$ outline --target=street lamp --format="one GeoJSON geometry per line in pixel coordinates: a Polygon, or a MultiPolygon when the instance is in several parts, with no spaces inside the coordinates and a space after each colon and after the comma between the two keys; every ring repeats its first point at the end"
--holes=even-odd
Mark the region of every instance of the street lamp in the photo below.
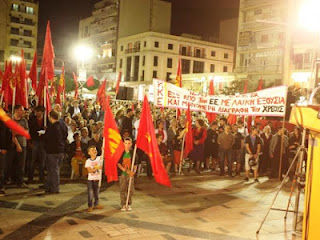
{"type": "Polygon", "coordinates": [[[11,61],[15,63],[19,63],[23,60],[22,59],[20,56],[12,55],[11,54],[10,59],[11,61]]]}
{"type": "Polygon", "coordinates": [[[84,64],[85,64],[85,62],[91,59],[93,55],[93,49],[86,45],[78,45],[74,47],[73,51],[75,59],[78,61],[78,82],[80,83],[80,87],[81,91],[83,86],[86,81],[87,77],[87,71],[84,64]],[[81,66],[79,68],[79,66],[81,62],[81,66]]]}

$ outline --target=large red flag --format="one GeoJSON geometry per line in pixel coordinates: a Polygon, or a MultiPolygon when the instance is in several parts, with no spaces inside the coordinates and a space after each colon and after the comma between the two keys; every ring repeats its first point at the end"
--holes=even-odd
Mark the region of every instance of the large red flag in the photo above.
{"type": "Polygon", "coordinates": [[[9,117],[1,107],[0,110],[0,120],[3,121],[5,125],[9,128],[15,133],[22,136],[27,137],[25,138],[29,139],[31,138],[28,132],[22,127],[9,117]]]}
{"type": "Polygon", "coordinates": [[[106,79],[105,79],[98,90],[97,95],[97,99],[103,110],[105,108],[106,102],[105,103],[106,95],[106,91],[105,93],[106,85],[106,79]]]}
{"type": "Polygon", "coordinates": [[[105,107],[104,126],[104,138],[105,142],[104,147],[105,172],[108,183],[114,181],[118,181],[117,164],[124,150],[124,146],[123,142],[112,113],[109,102],[109,96],[106,101],[105,107]]]}
{"type": "Polygon", "coordinates": [[[61,104],[61,94],[64,94],[65,88],[65,78],[64,63],[62,66],[62,69],[59,81],[57,93],[56,102],[57,104],[61,104]]]}
{"type": "Polygon", "coordinates": [[[30,78],[32,83],[32,87],[35,92],[37,89],[37,52],[35,52],[33,60],[28,76],[28,78],[30,78]]]}
{"type": "Polygon", "coordinates": [[[12,62],[10,61],[7,65],[7,62],[6,62],[4,75],[3,78],[2,87],[1,89],[4,94],[4,97],[3,97],[5,104],[5,108],[8,109],[8,105],[10,105],[12,104],[13,96],[13,91],[15,84],[15,80],[14,75],[12,71],[12,62]]]}
{"type": "Polygon", "coordinates": [[[137,137],[136,146],[145,152],[149,157],[154,175],[155,181],[159,183],[170,187],[171,185],[169,178],[165,169],[164,165],[158,146],[156,139],[155,132],[149,105],[146,95],[144,99],[139,128],[138,135],[137,137]]]}
{"type": "MultiPolygon", "coordinates": [[[[215,94],[214,91],[214,80],[210,80],[209,88],[209,92],[208,94],[209,96],[213,96],[215,94]]],[[[215,121],[216,117],[216,114],[215,113],[211,113],[207,112],[207,114],[206,112],[207,118],[210,124],[214,121],[215,121]]]]}
{"type": "Polygon", "coordinates": [[[186,112],[186,121],[185,132],[186,130],[185,142],[184,155],[187,156],[193,149],[193,136],[192,125],[192,121],[190,109],[190,106],[188,106],[188,108],[186,112]]]}
{"type": "Polygon", "coordinates": [[[116,92],[116,97],[118,93],[120,88],[120,84],[121,80],[122,72],[119,72],[118,78],[117,81],[115,90],[116,92]]]}
{"type": "Polygon", "coordinates": [[[28,98],[27,87],[26,68],[26,62],[24,59],[24,52],[22,49],[21,54],[21,60],[19,64],[17,62],[16,67],[16,71],[15,75],[16,79],[16,85],[15,104],[17,105],[21,105],[25,108],[29,107],[28,106],[28,98]]]}
{"type": "Polygon", "coordinates": [[[74,97],[77,101],[78,95],[78,78],[76,74],[74,73],[73,72],[73,77],[75,85],[75,93],[74,97]]]}
{"type": "Polygon", "coordinates": [[[94,81],[93,76],[91,76],[87,79],[86,83],[87,87],[91,87],[95,85],[94,81]]]}
{"type": "Polygon", "coordinates": [[[50,21],[48,21],[47,26],[45,40],[45,42],[43,50],[42,63],[41,68],[40,79],[37,88],[36,94],[39,98],[39,105],[43,104],[43,98],[44,87],[48,85],[47,81],[49,80],[53,80],[54,78],[54,60],[55,56],[53,47],[52,42],[50,26],[50,21]]]}

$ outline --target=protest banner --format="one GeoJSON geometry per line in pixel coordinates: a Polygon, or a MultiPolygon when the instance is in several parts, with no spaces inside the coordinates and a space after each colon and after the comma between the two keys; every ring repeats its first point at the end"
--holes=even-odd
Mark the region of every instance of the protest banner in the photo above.
{"type": "Polygon", "coordinates": [[[250,116],[266,116],[283,117],[285,114],[287,90],[287,86],[279,86],[266,89],[251,93],[231,96],[219,95],[210,96],[206,94],[202,94],[187,90],[161,80],[153,79],[154,93],[154,105],[158,107],[164,107],[180,109],[187,109],[189,105],[191,111],[200,111],[221,114],[247,115],[250,116]]]}

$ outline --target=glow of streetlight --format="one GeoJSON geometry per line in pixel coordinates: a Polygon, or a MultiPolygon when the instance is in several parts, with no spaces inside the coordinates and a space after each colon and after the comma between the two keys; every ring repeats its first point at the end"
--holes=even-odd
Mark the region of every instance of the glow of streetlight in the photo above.
{"type": "Polygon", "coordinates": [[[11,54],[10,59],[13,63],[14,62],[18,63],[22,61],[22,58],[20,56],[12,55],[11,54]]]}
{"type": "Polygon", "coordinates": [[[90,59],[93,55],[93,51],[90,47],[83,45],[79,45],[74,48],[74,56],[75,56],[77,60],[84,61],[90,59]]]}
{"type": "Polygon", "coordinates": [[[313,32],[320,32],[320,23],[319,25],[320,20],[320,16],[319,12],[320,6],[320,1],[318,0],[304,0],[300,8],[298,19],[299,23],[300,26],[308,31],[313,32]]]}

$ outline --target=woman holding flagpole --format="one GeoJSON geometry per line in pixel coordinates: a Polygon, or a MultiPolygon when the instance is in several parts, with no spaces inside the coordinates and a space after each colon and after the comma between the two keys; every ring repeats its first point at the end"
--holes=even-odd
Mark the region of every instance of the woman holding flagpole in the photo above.
{"type": "MultiPolygon", "coordinates": [[[[207,132],[204,126],[204,121],[201,119],[197,119],[195,123],[195,127],[193,130],[193,150],[190,152],[189,157],[192,162],[196,164],[196,171],[199,175],[200,173],[200,165],[204,160],[204,144],[207,134],[207,132]]],[[[191,163],[188,170],[191,171],[192,165],[191,163]]]]}

